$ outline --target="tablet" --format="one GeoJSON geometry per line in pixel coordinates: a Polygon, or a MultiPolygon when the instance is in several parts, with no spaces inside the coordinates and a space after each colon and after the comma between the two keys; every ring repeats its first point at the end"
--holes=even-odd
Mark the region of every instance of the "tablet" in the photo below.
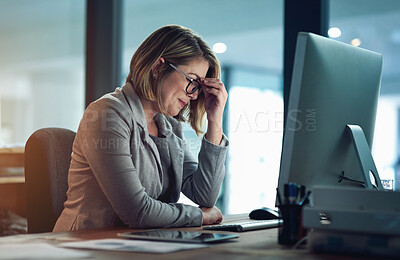
{"type": "Polygon", "coordinates": [[[222,241],[230,239],[238,238],[239,236],[235,234],[208,233],[189,231],[163,230],[165,229],[154,229],[156,230],[139,231],[120,233],[117,235],[120,237],[126,238],[146,240],[165,241],[175,242],[198,243],[210,243],[222,241]]]}

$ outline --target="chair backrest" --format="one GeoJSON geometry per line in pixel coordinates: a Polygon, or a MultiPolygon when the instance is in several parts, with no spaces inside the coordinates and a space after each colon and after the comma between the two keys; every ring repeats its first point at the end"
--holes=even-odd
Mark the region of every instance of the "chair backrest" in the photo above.
{"type": "Polygon", "coordinates": [[[72,146],[75,136],[75,132],[66,129],[58,128],[44,128],[38,130],[31,135],[28,140],[25,147],[25,179],[27,202],[27,211],[28,233],[51,232],[57,219],[63,209],[63,204],[67,198],[66,194],[68,187],[68,172],[71,160],[72,146]]]}

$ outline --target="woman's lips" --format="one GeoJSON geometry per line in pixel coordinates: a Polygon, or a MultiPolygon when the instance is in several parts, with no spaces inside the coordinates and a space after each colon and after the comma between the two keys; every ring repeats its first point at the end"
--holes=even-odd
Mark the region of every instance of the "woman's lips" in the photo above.
{"type": "Polygon", "coordinates": [[[179,99],[179,102],[181,106],[182,109],[186,104],[185,102],[179,99]]]}

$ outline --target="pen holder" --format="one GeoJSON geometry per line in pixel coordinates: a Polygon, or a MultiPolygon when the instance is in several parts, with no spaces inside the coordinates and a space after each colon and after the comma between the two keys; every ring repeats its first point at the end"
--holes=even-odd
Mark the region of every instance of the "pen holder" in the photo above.
{"type": "Polygon", "coordinates": [[[303,237],[305,236],[305,231],[302,225],[302,206],[297,204],[285,204],[279,206],[279,213],[281,218],[283,222],[280,226],[278,230],[278,243],[285,245],[292,245],[299,241],[303,237]]]}

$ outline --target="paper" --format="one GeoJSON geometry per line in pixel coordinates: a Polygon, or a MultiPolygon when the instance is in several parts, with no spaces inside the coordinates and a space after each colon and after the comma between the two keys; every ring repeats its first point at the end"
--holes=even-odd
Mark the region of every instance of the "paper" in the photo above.
{"type": "Polygon", "coordinates": [[[147,241],[137,240],[115,239],[101,239],[97,240],[92,240],[76,242],[68,242],[60,244],[57,246],[72,248],[78,248],[106,250],[119,251],[141,252],[152,253],[167,253],[184,250],[195,249],[207,247],[207,245],[197,244],[180,243],[170,242],[163,242],[147,241]]]}
{"type": "Polygon", "coordinates": [[[83,252],[70,249],[61,248],[47,244],[43,243],[37,243],[33,244],[29,244],[9,245],[0,245],[0,259],[14,260],[18,259],[59,259],[88,258],[92,256],[89,252],[83,252]]]}

